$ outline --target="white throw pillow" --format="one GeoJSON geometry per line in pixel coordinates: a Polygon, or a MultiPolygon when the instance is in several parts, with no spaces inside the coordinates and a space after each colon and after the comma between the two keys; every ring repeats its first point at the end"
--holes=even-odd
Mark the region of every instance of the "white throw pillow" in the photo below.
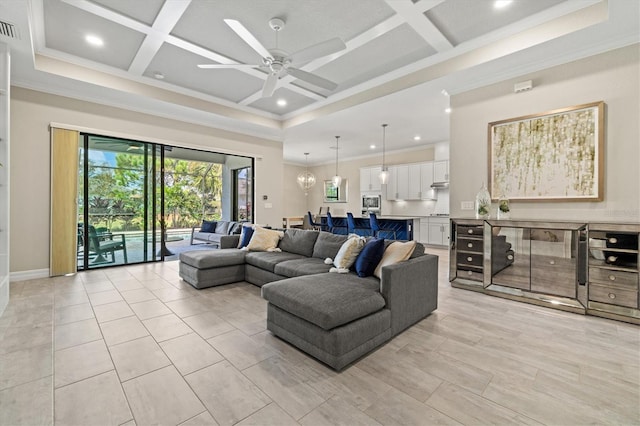
{"type": "Polygon", "coordinates": [[[254,232],[247,247],[248,251],[280,251],[277,247],[280,239],[285,235],[282,231],[271,230],[259,227],[255,227],[254,232]]]}
{"type": "Polygon", "coordinates": [[[350,234],[347,240],[343,244],[339,250],[333,262],[333,263],[338,270],[348,270],[352,266],[361,250],[363,249],[366,239],[355,234],[350,234]]]}
{"type": "Polygon", "coordinates": [[[385,250],[382,258],[375,270],[374,274],[377,278],[381,279],[381,270],[383,266],[391,265],[409,259],[416,246],[416,241],[400,242],[397,241],[390,244],[385,250]]]}

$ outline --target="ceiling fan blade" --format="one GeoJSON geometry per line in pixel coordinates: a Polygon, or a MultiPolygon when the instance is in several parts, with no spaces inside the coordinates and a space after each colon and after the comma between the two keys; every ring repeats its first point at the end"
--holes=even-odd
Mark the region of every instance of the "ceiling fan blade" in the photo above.
{"type": "Polygon", "coordinates": [[[296,68],[289,67],[287,70],[289,74],[290,74],[294,77],[307,82],[315,86],[326,89],[331,91],[336,89],[338,85],[331,81],[323,78],[319,76],[296,68]]]}
{"type": "Polygon", "coordinates": [[[346,49],[345,43],[339,38],[333,38],[298,51],[290,55],[293,64],[298,64],[305,63],[314,59],[320,58],[337,52],[346,49]]]}
{"type": "Polygon", "coordinates": [[[276,85],[278,78],[277,74],[272,73],[271,72],[265,81],[265,82],[263,86],[262,97],[271,97],[275,91],[276,85]]]}
{"type": "Polygon", "coordinates": [[[239,64],[198,64],[197,67],[203,69],[213,69],[244,68],[258,68],[262,66],[263,65],[251,64],[243,64],[237,63],[239,64]]]}
{"type": "Polygon", "coordinates": [[[241,38],[254,50],[261,56],[264,58],[269,58],[273,56],[270,53],[239,21],[232,19],[224,19],[224,22],[241,38]]]}

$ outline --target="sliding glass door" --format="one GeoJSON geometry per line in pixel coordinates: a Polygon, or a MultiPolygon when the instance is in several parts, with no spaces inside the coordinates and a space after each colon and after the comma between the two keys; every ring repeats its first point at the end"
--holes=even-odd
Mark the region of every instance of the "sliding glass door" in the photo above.
{"type": "Polygon", "coordinates": [[[80,174],[78,200],[78,269],[87,269],[104,266],[146,262],[156,260],[157,256],[153,249],[156,244],[156,211],[159,205],[158,196],[162,192],[158,186],[159,179],[160,147],[155,144],[89,135],[83,135],[83,145],[80,149],[80,174]]]}
{"type": "Polygon", "coordinates": [[[252,221],[253,179],[253,159],[244,157],[87,134],[81,134],[79,153],[78,226],[77,250],[78,270],[172,259],[181,251],[190,249],[190,236],[192,227],[198,226],[202,220],[231,220],[252,221]]]}

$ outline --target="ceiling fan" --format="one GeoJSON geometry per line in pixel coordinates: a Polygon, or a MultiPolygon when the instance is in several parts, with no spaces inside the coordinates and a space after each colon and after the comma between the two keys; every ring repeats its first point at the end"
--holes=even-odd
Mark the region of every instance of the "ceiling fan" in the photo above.
{"type": "Polygon", "coordinates": [[[346,46],[340,38],[333,38],[303,49],[291,54],[277,48],[277,34],[285,26],[285,21],[280,18],[274,18],[269,21],[270,26],[276,33],[276,48],[269,50],[262,45],[239,21],[232,19],[224,19],[225,23],[246,43],[262,57],[262,64],[199,64],[199,68],[207,69],[226,68],[259,68],[267,71],[268,75],[263,86],[262,97],[270,97],[275,90],[278,79],[288,74],[315,86],[329,90],[333,90],[337,87],[336,83],[295,67],[310,61],[319,58],[344,50],[346,46]]]}

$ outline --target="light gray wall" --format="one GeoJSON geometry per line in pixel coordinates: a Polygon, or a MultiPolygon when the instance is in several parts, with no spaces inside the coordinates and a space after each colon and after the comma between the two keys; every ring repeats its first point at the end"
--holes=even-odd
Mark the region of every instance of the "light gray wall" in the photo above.
{"type": "Polygon", "coordinates": [[[206,150],[255,155],[259,157],[256,161],[256,195],[268,194],[272,207],[266,208],[260,197],[255,207],[256,220],[260,223],[281,223],[283,202],[282,185],[283,164],[281,143],[120,109],[19,88],[11,88],[11,137],[12,141],[11,162],[11,272],[34,271],[49,268],[50,175],[50,147],[49,124],[53,122],[75,126],[120,133],[132,138],[206,150]]]}
{"type": "Polygon", "coordinates": [[[488,181],[488,156],[487,127],[490,122],[549,111],[555,109],[599,101],[605,101],[604,202],[513,202],[511,218],[619,221],[640,221],[640,87],[639,44],[631,46],[527,75],[521,77],[453,96],[451,100],[453,111],[451,115],[450,166],[450,210],[453,217],[473,217],[474,211],[461,210],[461,201],[473,201],[483,181],[488,181]],[[514,82],[533,80],[533,90],[516,94],[512,91],[514,82]]]}
{"type": "MultiPolygon", "coordinates": [[[[303,191],[297,183],[297,176],[305,171],[305,167],[292,164],[286,164],[285,162],[283,169],[283,182],[282,184],[284,196],[284,201],[283,210],[285,216],[292,217],[304,216],[309,209],[308,204],[309,195],[305,196],[303,191]]],[[[318,179],[315,186],[309,189],[309,193],[315,192],[321,183],[319,179],[318,179]]],[[[308,171],[312,171],[311,166],[308,171]]]]}

